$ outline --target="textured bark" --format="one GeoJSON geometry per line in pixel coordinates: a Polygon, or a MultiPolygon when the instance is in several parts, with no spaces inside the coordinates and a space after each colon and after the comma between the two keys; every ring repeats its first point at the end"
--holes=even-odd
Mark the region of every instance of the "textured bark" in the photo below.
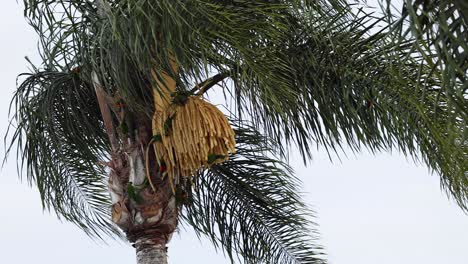
{"type": "Polygon", "coordinates": [[[138,263],[167,263],[166,256],[166,246],[177,226],[178,220],[178,208],[175,195],[171,188],[168,177],[163,177],[156,162],[152,148],[147,146],[151,139],[151,122],[150,118],[131,120],[134,131],[127,134],[126,138],[120,139],[119,150],[112,152],[112,160],[107,164],[110,169],[109,176],[109,189],[112,201],[112,219],[126,234],[129,241],[133,244],[137,251],[137,257],[138,263]],[[149,167],[148,175],[146,169],[146,163],[149,167]],[[149,156],[145,155],[148,148],[149,156]],[[150,180],[155,188],[151,187],[150,180]]]}
{"type": "MultiPolygon", "coordinates": [[[[163,177],[157,168],[159,167],[154,160],[154,155],[145,156],[145,150],[150,139],[149,138],[151,127],[148,123],[139,124],[141,129],[136,132],[136,140],[129,146],[127,151],[123,151],[119,154],[114,155],[113,159],[110,164],[111,169],[109,177],[109,187],[113,203],[112,212],[112,219],[126,234],[129,241],[133,243],[137,250],[139,260],[144,258],[144,256],[152,256],[160,258],[166,254],[161,253],[165,248],[177,226],[178,218],[178,209],[175,196],[170,186],[169,179],[163,177]],[[145,158],[149,158],[150,175],[146,175],[145,158]],[[155,187],[154,191],[148,182],[150,179],[155,187]],[[129,186],[135,189],[130,193],[129,186]]],[[[159,260],[156,262],[140,262],[143,263],[166,263],[159,260]]]]}
{"type": "Polygon", "coordinates": [[[150,243],[150,244],[146,243],[144,240],[140,240],[135,243],[135,244],[137,251],[136,255],[137,257],[137,263],[140,264],[167,264],[167,254],[166,247],[162,245],[155,245],[150,243]]]}

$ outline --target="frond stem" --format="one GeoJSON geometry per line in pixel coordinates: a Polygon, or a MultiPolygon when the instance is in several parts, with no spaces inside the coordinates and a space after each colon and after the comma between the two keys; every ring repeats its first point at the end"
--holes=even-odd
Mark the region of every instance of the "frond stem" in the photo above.
{"type": "Polygon", "coordinates": [[[196,92],[198,90],[197,96],[200,96],[207,92],[208,90],[218,83],[231,75],[231,73],[229,72],[223,72],[215,75],[198,84],[190,91],[192,94],[196,92]]]}
{"type": "Polygon", "coordinates": [[[118,146],[119,146],[114,127],[111,114],[106,98],[106,94],[101,85],[96,72],[92,71],[92,80],[95,90],[101,113],[106,130],[109,137],[110,142],[113,153],[116,153],[118,150],[118,146]]]}

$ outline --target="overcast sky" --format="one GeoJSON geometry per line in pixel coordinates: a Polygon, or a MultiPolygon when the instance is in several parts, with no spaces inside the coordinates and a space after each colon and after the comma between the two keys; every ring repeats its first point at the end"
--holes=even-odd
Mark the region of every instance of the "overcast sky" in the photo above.
{"type": "MultiPolygon", "coordinates": [[[[355,155],[350,152],[340,161],[330,162],[324,152],[318,150],[309,166],[305,167],[299,162],[291,162],[297,174],[303,181],[304,200],[316,211],[322,243],[326,248],[331,264],[468,264],[468,217],[440,189],[438,175],[431,175],[425,166],[415,164],[398,153],[381,153],[374,156],[366,152],[355,155]]],[[[38,192],[18,180],[14,156],[1,171],[0,182],[0,262],[18,264],[29,263],[68,264],[101,263],[126,264],[135,263],[134,249],[126,243],[109,240],[107,245],[91,241],[75,226],[58,220],[55,216],[42,211],[38,192]]],[[[15,81],[17,74],[27,71],[25,57],[37,58],[35,34],[27,25],[22,15],[22,9],[14,0],[3,1],[0,11],[0,135],[4,135],[8,121],[7,115],[9,101],[16,86],[15,81]]],[[[192,263],[217,264],[228,263],[221,254],[217,254],[207,240],[199,241],[192,232],[181,230],[169,245],[170,264],[192,263]]],[[[1,142],[0,157],[4,156],[4,146],[1,142]]]]}

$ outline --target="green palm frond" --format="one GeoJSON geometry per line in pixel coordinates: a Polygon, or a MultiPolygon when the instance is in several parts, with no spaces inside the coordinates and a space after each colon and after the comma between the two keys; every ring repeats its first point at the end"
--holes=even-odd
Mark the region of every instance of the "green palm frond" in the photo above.
{"type": "Polygon", "coordinates": [[[315,245],[316,238],[310,235],[316,234],[310,229],[307,219],[311,213],[299,199],[299,180],[293,176],[292,170],[284,163],[268,156],[271,152],[271,142],[250,127],[246,126],[236,128],[237,152],[226,162],[214,166],[198,176],[195,181],[191,201],[187,207],[183,219],[199,234],[204,235],[211,239],[216,246],[220,246],[230,257],[233,263],[236,255],[246,263],[276,263],[280,264],[299,263],[325,263],[322,249],[315,245]]]}
{"type": "Polygon", "coordinates": [[[51,71],[42,71],[22,76],[26,78],[18,88],[14,97],[13,117],[16,122],[15,130],[12,135],[12,142],[9,151],[14,144],[18,145],[18,158],[21,162],[21,169],[25,168],[26,177],[29,183],[36,185],[40,193],[43,205],[47,209],[52,209],[66,219],[76,224],[88,234],[99,237],[103,234],[120,234],[109,219],[110,209],[110,204],[103,162],[108,152],[108,145],[94,91],[90,85],[81,81],[76,73],[63,73],[51,71]]]}
{"type": "Polygon", "coordinates": [[[445,90],[451,90],[455,87],[459,88],[452,92],[466,93],[467,86],[468,64],[468,2],[461,0],[411,0],[403,1],[403,6],[396,6],[388,1],[384,1],[380,0],[385,8],[385,13],[390,20],[395,20],[394,30],[402,40],[409,39],[413,40],[412,48],[418,51],[424,57],[425,63],[435,69],[432,73],[442,80],[441,86],[445,90]]]}

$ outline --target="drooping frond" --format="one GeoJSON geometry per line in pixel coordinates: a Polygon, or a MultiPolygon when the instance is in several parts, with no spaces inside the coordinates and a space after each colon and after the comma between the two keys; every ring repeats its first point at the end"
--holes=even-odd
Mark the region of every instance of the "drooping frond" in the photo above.
{"type": "Polygon", "coordinates": [[[233,262],[236,255],[246,263],[276,263],[280,264],[299,263],[324,263],[323,254],[320,248],[314,244],[315,239],[308,223],[309,212],[299,198],[299,180],[293,176],[291,169],[284,163],[271,157],[271,142],[250,127],[245,126],[236,128],[237,153],[231,156],[229,160],[223,163],[214,165],[196,178],[190,202],[183,216],[184,220],[199,234],[207,236],[217,246],[221,246],[224,252],[228,254],[233,262]]]}
{"type": "Polygon", "coordinates": [[[76,73],[63,73],[51,71],[42,71],[22,76],[26,78],[16,91],[14,98],[13,117],[16,122],[15,130],[12,135],[12,144],[18,144],[18,159],[21,163],[21,169],[25,168],[25,173],[29,183],[36,185],[40,193],[44,207],[53,210],[66,219],[76,224],[88,234],[99,237],[103,234],[120,234],[109,219],[110,211],[110,204],[103,162],[108,149],[108,144],[100,116],[99,110],[93,88],[79,79],[76,73]]]}
{"type": "MultiPolygon", "coordinates": [[[[461,94],[466,93],[467,86],[468,66],[468,2],[463,0],[411,0],[403,1],[401,6],[388,0],[380,0],[384,7],[385,14],[389,20],[394,20],[395,24],[393,29],[402,40],[412,40],[412,48],[419,51],[427,65],[433,69],[432,74],[441,80],[441,86],[443,90],[450,91],[456,94],[461,94]]],[[[461,106],[457,106],[457,102],[450,102],[448,103],[456,109],[461,106]]]]}
{"type": "Polygon", "coordinates": [[[314,15],[307,18],[309,27],[304,28],[298,27],[285,45],[271,49],[271,57],[284,62],[288,71],[278,68],[271,70],[267,74],[284,77],[284,83],[274,84],[262,81],[257,72],[250,71],[252,78],[245,78],[243,82],[235,82],[235,92],[240,111],[245,111],[264,132],[274,138],[279,146],[285,141],[295,141],[305,157],[310,154],[311,142],[336,151],[345,144],[355,150],[365,147],[375,151],[395,148],[414,157],[419,157],[442,176],[442,185],[455,199],[462,208],[467,209],[468,194],[466,125],[468,112],[466,95],[460,82],[450,86],[443,86],[444,80],[433,74],[434,68],[427,65],[422,54],[412,50],[412,41],[395,41],[395,35],[384,28],[379,32],[370,31],[384,20],[374,20],[370,15],[360,14],[350,21],[337,14],[337,20],[322,20],[314,15]],[[358,27],[355,21],[361,21],[358,27]]]}

